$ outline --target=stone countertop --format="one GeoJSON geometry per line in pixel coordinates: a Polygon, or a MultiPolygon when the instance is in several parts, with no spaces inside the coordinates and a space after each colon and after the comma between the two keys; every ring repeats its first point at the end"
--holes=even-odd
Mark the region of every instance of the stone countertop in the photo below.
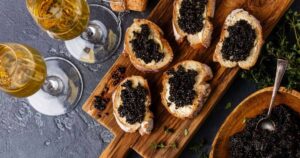
{"type": "MultiPolygon", "coordinates": [[[[77,108],[68,114],[56,117],[50,117],[42,115],[29,106],[26,99],[17,99],[0,92],[0,157],[4,158],[98,158],[101,153],[114,136],[109,131],[96,122],[84,112],[81,110],[81,106],[107,71],[117,58],[122,49],[122,43],[118,50],[112,58],[101,65],[96,65],[97,69],[88,66],[73,59],[67,51],[63,42],[52,39],[36,25],[27,11],[24,0],[0,0],[0,42],[15,42],[27,44],[39,50],[45,57],[54,56],[58,56],[66,58],[72,61],[80,70],[84,79],[84,89],[83,96],[77,108]]],[[[211,142],[222,123],[226,117],[240,101],[257,89],[253,83],[237,78],[203,125],[199,131],[182,154],[182,157],[198,157],[200,156],[192,152],[187,148],[202,138],[206,138],[208,144],[205,148],[209,150],[211,142]],[[227,102],[231,102],[233,106],[229,109],[224,109],[227,102]]],[[[143,13],[133,12],[124,15],[122,23],[122,28],[123,32],[132,22],[133,18],[139,18],[146,17],[159,0],[150,0],[147,11],[143,13]]],[[[131,152],[128,157],[139,157],[136,153],[131,152]]],[[[299,9],[300,1],[296,1],[293,6],[299,9]]],[[[97,0],[87,0],[91,3],[97,3],[97,0]]]]}

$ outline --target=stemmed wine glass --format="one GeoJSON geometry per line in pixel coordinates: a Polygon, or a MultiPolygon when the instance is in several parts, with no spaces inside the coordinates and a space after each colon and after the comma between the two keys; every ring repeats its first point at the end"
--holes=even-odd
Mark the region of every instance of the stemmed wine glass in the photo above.
{"type": "MultiPolygon", "coordinates": [[[[66,48],[73,57],[83,62],[92,64],[101,63],[109,58],[119,46],[121,38],[121,23],[117,16],[109,9],[103,5],[95,4],[88,4],[86,0],[26,0],[27,7],[33,18],[39,26],[49,34],[49,36],[56,39],[65,41],[66,48]]],[[[112,1],[117,4],[124,0],[112,1]]]]}
{"type": "Polygon", "coordinates": [[[0,43],[0,90],[1,90],[15,97],[27,97],[28,100],[32,107],[42,114],[54,116],[64,114],[76,107],[82,95],[83,85],[82,76],[76,67],[69,61],[63,58],[57,57],[51,57],[44,60],[38,51],[30,46],[14,43],[0,43]]]}

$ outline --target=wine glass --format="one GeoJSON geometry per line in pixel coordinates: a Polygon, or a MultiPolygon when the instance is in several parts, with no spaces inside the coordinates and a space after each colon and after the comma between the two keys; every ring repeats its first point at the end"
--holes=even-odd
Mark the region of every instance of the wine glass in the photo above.
{"type": "MultiPolygon", "coordinates": [[[[88,4],[86,0],[26,0],[27,7],[33,18],[39,26],[49,34],[53,38],[65,41],[66,48],[73,57],[83,62],[93,64],[98,64],[103,62],[113,55],[120,43],[121,39],[121,23],[117,16],[109,9],[103,5],[95,4],[88,4]]],[[[118,0],[114,2],[119,4],[123,0],[118,0]]]]}
{"type": "Polygon", "coordinates": [[[64,114],[75,108],[79,101],[82,95],[83,85],[82,76],[76,67],[69,61],[63,58],[57,57],[49,57],[44,60],[37,50],[29,46],[15,43],[0,43],[0,89],[10,95],[17,97],[26,97],[33,108],[34,108],[39,112],[46,115],[55,116],[64,114]]]}

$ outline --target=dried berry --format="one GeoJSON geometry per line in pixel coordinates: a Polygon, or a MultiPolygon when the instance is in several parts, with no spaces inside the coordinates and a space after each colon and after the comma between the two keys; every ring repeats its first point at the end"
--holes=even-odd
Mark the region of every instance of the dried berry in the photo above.
{"type": "Polygon", "coordinates": [[[136,56],[136,57],[141,59],[147,64],[153,61],[157,62],[161,61],[164,57],[165,55],[159,51],[160,49],[160,45],[154,41],[155,40],[149,38],[149,37],[151,33],[149,26],[146,24],[142,24],[141,27],[141,31],[139,32],[134,31],[134,39],[129,42],[133,45],[132,46],[133,50],[136,56]]]}
{"type": "Polygon", "coordinates": [[[203,14],[205,10],[205,7],[207,3],[207,0],[183,0],[181,6],[181,7],[179,10],[180,16],[178,20],[179,27],[185,32],[186,32],[189,34],[194,34],[201,31],[203,28],[203,23],[204,19],[203,14]]]}
{"type": "Polygon", "coordinates": [[[128,124],[133,124],[137,122],[141,123],[144,119],[146,111],[145,103],[147,95],[148,95],[148,90],[139,84],[138,85],[137,87],[133,88],[132,85],[132,81],[129,80],[122,84],[122,86],[126,88],[121,91],[121,95],[122,105],[118,108],[118,112],[121,117],[126,117],[126,122],[130,123],[128,124]]]}
{"type": "Polygon", "coordinates": [[[239,61],[246,60],[246,59],[250,54],[250,52],[254,45],[254,42],[256,38],[256,33],[255,31],[248,22],[244,20],[240,20],[233,25],[228,27],[229,36],[225,38],[221,51],[222,55],[223,58],[227,60],[234,61],[239,61]]]}
{"type": "Polygon", "coordinates": [[[169,78],[170,90],[170,95],[168,99],[176,104],[176,108],[183,107],[183,106],[192,104],[193,101],[195,97],[196,93],[194,89],[194,84],[196,83],[196,79],[195,79],[198,74],[198,72],[194,70],[189,70],[191,69],[186,70],[183,66],[180,65],[177,71],[173,70],[175,69],[168,70],[167,74],[172,76],[169,78]]]}
{"type": "Polygon", "coordinates": [[[95,96],[94,101],[94,107],[97,109],[102,111],[105,110],[106,106],[106,105],[109,101],[109,99],[108,98],[104,98],[99,96],[95,96]]]}
{"type": "Polygon", "coordinates": [[[276,131],[270,131],[256,128],[258,121],[266,115],[268,111],[264,111],[264,113],[256,117],[251,119],[247,119],[246,126],[244,130],[234,135],[230,138],[230,157],[235,158],[251,158],[255,157],[282,158],[300,158],[300,118],[299,114],[284,105],[275,106],[271,114],[271,118],[274,122],[276,126],[276,131]]]}

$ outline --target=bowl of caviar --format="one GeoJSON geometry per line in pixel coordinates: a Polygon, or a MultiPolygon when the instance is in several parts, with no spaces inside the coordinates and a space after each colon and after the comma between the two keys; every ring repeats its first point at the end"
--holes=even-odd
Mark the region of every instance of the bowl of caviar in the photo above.
{"type": "Polygon", "coordinates": [[[271,114],[271,119],[275,122],[276,130],[272,131],[264,130],[256,127],[257,122],[266,115],[271,97],[273,87],[267,87],[269,88],[262,89],[250,95],[237,106],[226,119],[225,121],[219,130],[214,140],[210,154],[210,158],[252,158],[256,157],[269,158],[299,158],[300,156],[300,93],[294,90],[289,90],[283,87],[280,88],[276,97],[274,107],[271,114]]]}

